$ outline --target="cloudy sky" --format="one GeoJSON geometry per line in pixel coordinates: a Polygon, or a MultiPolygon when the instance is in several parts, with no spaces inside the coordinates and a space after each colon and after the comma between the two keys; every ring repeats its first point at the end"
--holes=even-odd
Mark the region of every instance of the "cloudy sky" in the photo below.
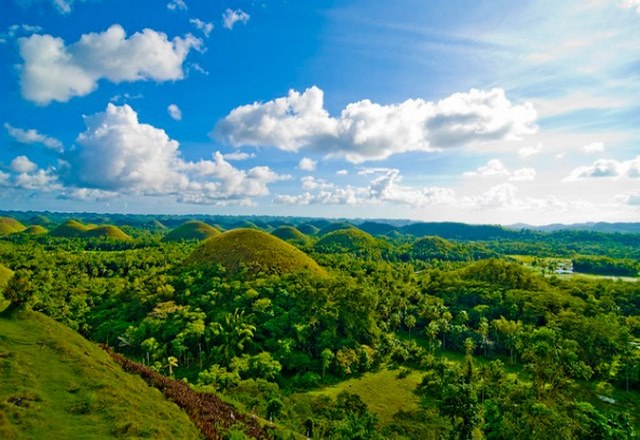
{"type": "Polygon", "coordinates": [[[145,213],[261,214],[339,217],[407,218],[416,220],[506,224],[599,221],[640,221],[640,0],[486,0],[421,1],[355,0],[292,1],[288,0],[4,0],[0,26],[0,209],[145,213]]]}

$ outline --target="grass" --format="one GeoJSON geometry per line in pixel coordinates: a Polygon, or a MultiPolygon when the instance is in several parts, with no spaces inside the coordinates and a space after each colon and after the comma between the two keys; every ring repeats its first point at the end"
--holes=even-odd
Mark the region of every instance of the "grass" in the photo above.
{"type": "Polygon", "coordinates": [[[271,232],[274,236],[298,246],[308,246],[311,242],[310,238],[301,232],[297,229],[291,226],[282,226],[271,232]]]}
{"type": "Polygon", "coordinates": [[[220,234],[219,230],[203,222],[194,220],[186,222],[170,231],[162,240],[166,242],[170,242],[192,240],[202,240],[220,234]]]}
{"type": "Polygon", "coordinates": [[[381,422],[389,423],[398,411],[411,411],[419,408],[419,399],[413,392],[422,379],[422,373],[416,370],[411,370],[407,377],[399,378],[400,370],[393,370],[384,368],[378,371],[367,373],[360,377],[347,380],[331,386],[309,392],[313,395],[324,395],[334,398],[343,391],[359,395],[371,411],[379,415],[381,422]]]}
{"type": "Polygon", "coordinates": [[[12,218],[8,217],[0,217],[0,235],[5,235],[23,231],[26,227],[18,221],[12,218]]]}
{"type": "Polygon", "coordinates": [[[201,436],[187,416],[175,404],[164,399],[159,391],[148,386],[141,378],[125,373],[106,353],[71,330],[39,313],[22,311],[0,314],[0,438],[10,439],[49,438],[85,439],[122,437],[133,438],[197,439],[201,436]]]}
{"type": "Polygon", "coordinates": [[[559,264],[568,264],[571,260],[570,258],[548,257],[539,257],[527,255],[509,255],[509,257],[523,264],[527,267],[547,276],[556,276],[561,279],[565,279],[584,278],[593,280],[602,279],[619,280],[629,282],[636,282],[640,281],[640,277],[613,276],[607,275],[587,274],[578,272],[557,274],[547,268],[550,266],[555,266],[559,264]],[[542,261],[542,266],[534,266],[533,263],[535,260],[542,261]]]}
{"type": "Polygon", "coordinates": [[[352,252],[368,254],[374,254],[382,249],[381,243],[371,235],[354,227],[346,229],[341,229],[330,232],[323,236],[313,247],[320,252],[352,252]]]}
{"type": "Polygon", "coordinates": [[[70,220],[57,227],[50,232],[52,236],[72,238],[105,238],[124,241],[132,240],[131,238],[117,226],[109,225],[86,225],[74,220],[70,220]]]}
{"type": "Polygon", "coordinates": [[[33,225],[28,227],[20,233],[30,235],[37,235],[44,234],[48,233],[48,230],[42,226],[38,225],[33,225]]]}
{"type": "Polygon", "coordinates": [[[263,231],[242,228],[229,231],[211,238],[198,247],[187,259],[186,264],[220,264],[233,274],[245,267],[250,274],[265,273],[274,274],[308,271],[316,275],[325,276],[326,272],[310,257],[290,244],[263,231]]]}

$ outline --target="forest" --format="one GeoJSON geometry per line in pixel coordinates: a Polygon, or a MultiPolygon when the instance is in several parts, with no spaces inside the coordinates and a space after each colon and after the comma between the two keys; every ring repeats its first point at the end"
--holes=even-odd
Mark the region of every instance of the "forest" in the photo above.
{"type": "Polygon", "coordinates": [[[168,389],[163,377],[176,379],[185,390],[216,396],[269,429],[258,429],[252,424],[227,426],[211,438],[454,439],[636,439],[640,423],[640,234],[563,229],[547,231],[449,223],[370,222],[303,218],[143,216],[6,212],[0,221],[0,273],[5,301],[1,317],[8,319],[26,310],[41,313],[114,353],[127,370],[141,372],[168,389]],[[555,258],[566,262],[570,270],[559,271],[555,258]]]}

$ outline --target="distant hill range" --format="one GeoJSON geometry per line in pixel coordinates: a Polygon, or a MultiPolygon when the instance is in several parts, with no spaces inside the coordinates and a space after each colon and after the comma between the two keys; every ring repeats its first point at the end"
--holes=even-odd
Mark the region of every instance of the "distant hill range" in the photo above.
{"type": "Polygon", "coordinates": [[[510,228],[517,229],[527,229],[545,232],[551,232],[563,230],[588,231],[592,232],[613,233],[627,233],[640,234],[640,223],[622,222],[609,223],[605,222],[586,222],[588,223],[564,224],[553,224],[541,226],[534,226],[523,224],[517,224],[509,226],[510,228]]]}

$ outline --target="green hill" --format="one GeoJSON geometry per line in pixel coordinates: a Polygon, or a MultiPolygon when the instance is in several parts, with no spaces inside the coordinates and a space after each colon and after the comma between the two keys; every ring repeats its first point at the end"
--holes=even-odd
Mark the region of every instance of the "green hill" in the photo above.
{"type": "Polygon", "coordinates": [[[8,217],[0,217],[0,235],[5,235],[20,232],[26,229],[24,225],[18,221],[12,218],[8,217]]]}
{"type": "Polygon", "coordinates": [[[173,403],[164,399],[159,391],[150,387],[140,378],[124,372],[104,351],[64,326],[41,314],[33,312],[0,313],[0,426],[0,438],[13,439],[50,438],[54,439],[99,438],[126,438],[197,439],[201,436],[186,414],[173,403]]]}
{"type": "Polygon", "coordinates": [[[375,236],[384,235],[388,235],[394,232],[398,232],[397,228],[392,225],[384,223],[380,223],[371,221],[366,221],[359,225],[358,224],[358,228],[370,234],[375,236]]]}
{"type": "Polygon", "coordinates": [[[474,243],[455,243],[437,236],[427,236],[416,240],[411,249],[411,257],[420,260],[428,260],[435,259],[449,261],[462,261],[476,259],[492,258],[497,256],[496,252],[490,250],[482,244],[474,243]]]}
{"type": "Polygon", "coordinates": [[[220,234],[219,230],[201,221],[192,220],[186,222],[170,231],[162,240],[166,242],[171,242],[193,240],[202,240],[220,234]]]}
{"type": "Polygon", "coordinates": [[[74,220],[70,220],[50,231],[50,235],[55,237],[78,238],[107,238],[117,240],[130,240],[131,238],[118,227],[111,225],[86,225],[74,220]]]}
{"type": "Polygon", "coordinates": [[[339,230],[356,228],[353,224],[347,223],[332,223],[320,229],[317,234],[319,236],[323,236],[332,232],[339,230]]]}
{"type": "Polygon", "coordinates": [[[319,230],[319,228],[313,225],[308,223],[304,223],[304,224],[297,225],[296,228],[302,233],[309,236],[312,236],[317,234],[319,230]]]}
{"type": "Polygon", "coordinates": [[[31,225],[34,225],[47,226],[51,224],[51,220],[47,217],[43,215],[39,214],[40,215],[35,215],[29,218],[29,219],[27,223],[31,225]]]}
{"type": "Polygon", "coordinates": [[[33,225],[28,227],[20,233],[30,235],[39,235],[48,233],[47,229],[40,225],[33,225]]]}
{"type": "Polygon", "coordinates": [[[309,271],[318,275],[325,275],[325,271],[310,257],[290,244],[265,232],[256,230],[243,228],[229,231],[211,238],[199,246],[187,259],[187,264],[220,264],[233,274],[238,272],[241,268],[246,267],[248,272],[252,274],[263,273],[286,273],[302,271],[309,271]]]}
{"type": "Polygon", "coordinates": [[[311,242],[310,238],[301,232],[297,229],[291,226],[281,226],[271,233],[274,236],[297,246],[308,246],[311,242]]]}
{"type": "Polygon", "coordinates": [[[350,253],[361,257],[372,258],[380,258],[389,251],[389,246],[385,243],[377,239],[365,232],[354,227],[336,230],[325,235],[313,246],[315,250],[322,253],[350,253]]]}

